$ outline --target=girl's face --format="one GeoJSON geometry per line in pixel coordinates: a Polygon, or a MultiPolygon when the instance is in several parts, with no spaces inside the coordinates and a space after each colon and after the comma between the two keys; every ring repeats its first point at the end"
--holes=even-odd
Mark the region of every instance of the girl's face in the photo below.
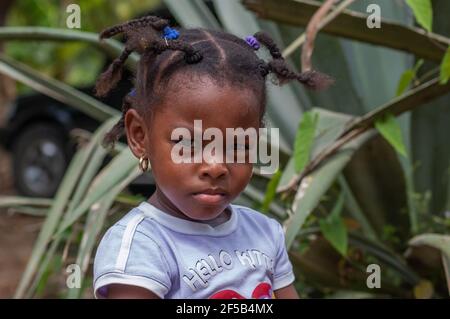
{"type": "MultiPolygon", "coordinates": [[[[177,143],[177,139],[172,139],[172,132],[178,128],[187,128],[194,139],[194,120],[202,120],[201,134],[208,128],[216,128],[222,131],[224,150],[226,146],[226,128],[253,128],[258,132],[260,121],[260,107],[254,94],[250,91],[228,86],[219,86],[210,80],[204,80],[200,83],[195,83],[194,88],[181,87],[173,94],[167,94],[163,105],[159,105],[150,124],[143,121],[135,110],[128,111],[125,119],[129,144],[134,154],[139,157],[144,153],[149,158],[153,175],[157,186],[157,191],[152,197],[156,196],[158,202],[173,215],[194,220],[210,220],[219,216],[230,202],[236,198],[244,189],[248,183],[252,175],[253,164],[247,160],[243,163],[226,163],[225,157],[215,157],[207,163],[202,156],[201,163],[175,163],[172,157],[172,150],[177,143]]],[[[203,150],[210,141],[202,139],[203,150]]],[[[183,145],[188,146],[189,141],[183,140],[183,145]]]]}

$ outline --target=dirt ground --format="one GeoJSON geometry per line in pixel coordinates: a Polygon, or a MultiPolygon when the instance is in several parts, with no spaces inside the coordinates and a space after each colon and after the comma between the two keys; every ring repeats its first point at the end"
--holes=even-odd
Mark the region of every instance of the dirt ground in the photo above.
{"type": "MultiPolygon", "coordinates": [[[[43,220],[40,218],[10,213],[6,210],[0,208],[0,298],[11,298],[15,291],[32,250],[36,238],[43,220]]],[[[15,195],[11,171],[11,156],[0,147],[0,196],[5,195],[15,195]]],[[[8,109],[5,106],[9,100],[13,99],[15,95],[15,82],[1,76],[0,74],[0,123],[3,123],[8,109]]]]}
{"type": "MultiPolygon", "coordinates": [[[[42,218],[33,217],[17,214],[11,214],[6,210],[0,208],[0,298],[11,298],[13,295],[32,250],[34,242],[38,234],[42,222],[42,218]]],[[[0,195],[14,195],[15,193],[10,171],[11,163],[10,154],[0,148],[0,195]]]]}

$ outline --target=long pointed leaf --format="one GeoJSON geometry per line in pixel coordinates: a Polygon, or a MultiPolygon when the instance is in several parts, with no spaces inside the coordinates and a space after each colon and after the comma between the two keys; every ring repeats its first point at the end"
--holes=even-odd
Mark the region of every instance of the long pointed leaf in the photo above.
{"type": "MultiPolygon", "coordinates": [[[[108,164],[96,177],[93,181],[87,193],[88,194],[74,210],[61,224],[55,236],[57,236],[71,225],[87,212],[90,207],[106,194],[120,181],[127,176],[127,174],[133,166],[137,166],[135,158],[129,149],[125,149],[108,164]]],[[[136,175],[135,178],[139,175],[136,175]]]]}
{"type": "MultiPolygon", "coordinates": [[[[110,39],[99,41],[99,36],[95,33],[74,30],[53,28],[36,26],[25,27],[21,26],[21,27],[15,26],[17,27],[0,27],[0,40],[13,41],[53,41],[62,42],[71,41],[84,42],[88,44],[93,45],[106,53],[112,58],[119,56],[124,49],[124,45],[118,41],[110,39]]],[[[138,56],[134,55],[131,55],[126,64],[130,69],[134,69],[138,60],[138,56]]]]}
{"type": "Polygon", "coordinates": [[[300,229],[309,215],[318,204],[322,196],[328,189],[351,158],[356,149],[376,133],[373,131],[369,131],[364,134],[354,141],[353,146],[348,146],[348,148],[341,150],[310,175],[304,178],[298,190],[292,206],[294,214],[286,223],[286,242],[287,248],[291,246],[299,229],[300,229]]]}
{"type": "MultiPolygon", "coordinates": [[[[422,29],[414,27],[409,27],[393,21],[381,19],[382,28],[367,29],[367,22],[368,15],[358,12],[349,10],[345,10],[341,14],[322,29],[322,32],[363,42],[387,47],[411,53],[419,57],[440,63],[445,51],[443,47],[447,48],[450,44],[450,39],[439,34],[429,33],[425,34],[422,29]]],[[[256,13],[260,17],[264,19],[268,19],[282,23],[300,26],[306,26],[312,16],[322,4],[320,1],[304,0],[242,0],[245,6],[256,13]]]]}
{"type": "Polygon", "coordinates": [[[106,120],[112,116],[121,115],[118,111],[83,93],[63,83],[40,74],[27,66],[16,61],[4,55],[0,54],[0,72],[5,74],[12,78],[29,86],[37,91],[49,96],[63,103],[71,106],[100,121],[106,120]]]}
{"type": "Polygon", "coordinates": [[[55,200],[48,214],[48,216],[40,232],[33,249],[32,253],[14,296],[16,298],[22,298],[34,275],[50,240],[63,214],[65,208],[72,192],[84,167],[78,166],[78,161],[85,156],[86,149],[80,149],[75,155],[69,166],[58,190],[55,196],[55,200]]]}

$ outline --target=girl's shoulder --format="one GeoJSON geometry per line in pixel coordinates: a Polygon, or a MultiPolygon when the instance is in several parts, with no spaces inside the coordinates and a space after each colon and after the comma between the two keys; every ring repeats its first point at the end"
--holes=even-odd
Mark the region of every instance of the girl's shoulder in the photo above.
{"type": "Polygon", "coordinates": [[[243,205],[233,204],[231,205],[235,211],[239,216],[240,222],[249,226],[260,227],[264,228],[266,230],[271,229],[277,233],[281,229],[281,225],[279,221],[274,218],[270,217],[259,211],[249,207],[243,205]]]}
{"type": "Polygon", "coordinates": [[[138,232],[149,238],[153,238],[158,232],[157,230],[158,226],[153,219],[148,217],[146,213],[139,207],[141,206],[136,206],[129,211],[116,222],[112,226],[110,229],[122,229],[123,232],[134,233],[138,232]]]}
{"type": "Polygon", "coordinates": [[[244,216],[245,218],[249,218],[254,219],[259,221],[272,222],[274,221],[277,222],[274,218],[270,217],[264,213],[253,208],[247,206],[236,204],[231,204],[231,205],[236,212],[240,213],[240,216],[244,216]]]}
{"type": "Polygon", "coordinates": [[[163,241],[158,236],[158,231],[152,220],[146,217],[144,213],[137,208],[133,208],[107,230],[98,245],[94,261],[94,289],[96,298],[101,298],[105,296],[108,285],[115,283],[125,284],[139,286],[150,290],[161,297],[169,290],[170,286],[171,277],[176,267],[167,256],[165,253],[166,249],[162,245],[163,241]]]}

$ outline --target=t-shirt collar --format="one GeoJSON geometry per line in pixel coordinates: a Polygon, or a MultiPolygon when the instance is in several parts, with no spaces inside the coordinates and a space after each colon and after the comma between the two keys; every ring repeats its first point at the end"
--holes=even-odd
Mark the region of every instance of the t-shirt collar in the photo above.
{"type": "Polygon", "coordinates": [[[174,231],[181,233],[193,235],[225,236],[233,232],[237,226],[238,215],[235,207],[231,203],[227,206],[231,214],[230,218],[225,222],[214,227],[208,224],[204,223],[191,221],[170,215],[159,209],[153,205],[143,200],[137,208],[143,212],[146,216],[151,218],[166,227],[174,231]]]}

